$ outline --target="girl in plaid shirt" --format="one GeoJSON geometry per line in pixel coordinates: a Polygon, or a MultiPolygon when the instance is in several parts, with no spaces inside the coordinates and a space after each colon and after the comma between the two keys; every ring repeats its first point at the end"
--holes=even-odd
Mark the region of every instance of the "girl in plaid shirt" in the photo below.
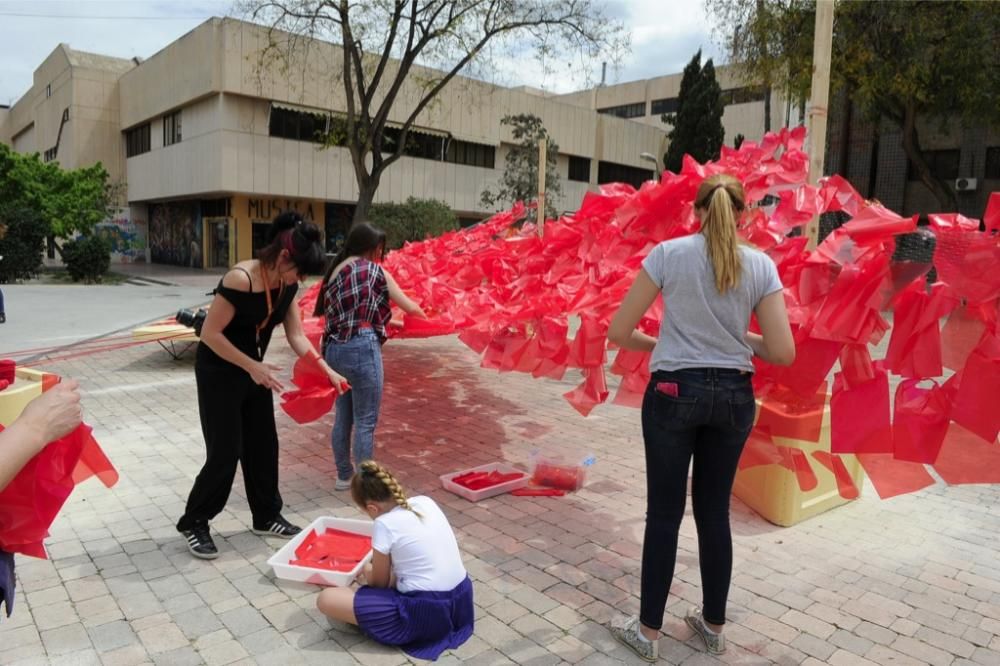
{"type": "Polygon", "coordinates": [[[326,322],[322,343],[324,357],[329,365],[349,381],[353,389],[336,400],[332,445],[338,475],[335,490],[347,490],[355,470],[352,461],[350,441],[352,428],[354,432],[353,461],[373,459],[373,436],[378,418],[383,389],[383,372],[381,345],[386,340],[386,327],[391,319],[390,300],[409,315],[426,318],[420,306],[404,294],[392,276],[380,264],[385,248],[386,237],[384,232],[366,223],[359,223],[351,229],[344,244],[324,278],[316,305],[315,316],[325,316],[326,322]]]}

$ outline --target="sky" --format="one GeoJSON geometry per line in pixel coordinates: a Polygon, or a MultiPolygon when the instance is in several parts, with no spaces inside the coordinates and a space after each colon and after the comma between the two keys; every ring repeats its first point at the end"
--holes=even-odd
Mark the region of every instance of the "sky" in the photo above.
{"type": "MultiPolygon", "coordinates": [[[[147,58],[212,16],[228,15],[232,8],[232,0],[15,0],[0,0],[0,104],[12,104],[31,87],[33,72],[60,43],[68,43],[73,49],[126,58],[147,58]]],[[[632,33],[632,51],[617,72],[609,68],[607,83],[636,80],[680,72],[698,48],[720,63],[719,51],[710,34],[702,6],[702,0],[605,0],[610,14],[623,21],[632,33]]],[[[507,69],[498,83],[538,87],[555,92],[567,92],[587,86],[584,80],[556,79],[543,74],[541,67],[527,66],[522,62],[507,69]]],[[[590,74],[594,82],[600,80],[600,71],[590,74]]]]}

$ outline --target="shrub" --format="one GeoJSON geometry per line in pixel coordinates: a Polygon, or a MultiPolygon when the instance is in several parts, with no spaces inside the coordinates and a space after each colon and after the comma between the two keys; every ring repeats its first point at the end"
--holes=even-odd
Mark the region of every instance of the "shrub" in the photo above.
{"type": "Polygon", "coordinates": [[[96,235],[90,235],[66,242],[62,248],[62,257],[71,277],[74,281],[99,282],[110,267],[110,246],[106,240],[96,235]]]}
{"type": "Polygon", "coordinates": [[[0,262],[0,283],[8,283],[35,277],[41,264],[48,227],[36,212],[24,208],[9,210],[0,211],[0,254],[3,258],[0,262]]]}
{"type": "Polygon", "coordinates": [[[408,242],[423,240],[428,237],[438,236],[448,231],[457,230],[459,226],[457,217],[447,205],[439,200],[410,198],[404,203],[391,203],[375,204],[371,207],[368,218],[371,223],[387,233],[387,249],[398,249],[408,242]]]}

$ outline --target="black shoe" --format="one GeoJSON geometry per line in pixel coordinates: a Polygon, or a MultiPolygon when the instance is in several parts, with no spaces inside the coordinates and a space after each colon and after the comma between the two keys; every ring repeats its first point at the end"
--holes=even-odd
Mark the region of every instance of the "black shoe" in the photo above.
{"type": "Polygon", "coordinates": [[[301,532],[301,528],[291,524],[279,514],[278,516],[265,525],[254,524],[251,531],[254,535],[267,536],[289,539],[297,535],[301,532]]]}
{"type": "Polygon", "coordinates": [[[0,324],[1,324],[6,322],[6,318],[5,313],[0,313],[0,324]]]}
{"type": "Polygon", "coordinates": [[[205,525],[196,526],[190,530],[180,532],[187,540],[189,550],[195,557],[208,560],[217,558],[219,554],[215,544],[210,534],[209,528],[206,523],[205,525]]]}

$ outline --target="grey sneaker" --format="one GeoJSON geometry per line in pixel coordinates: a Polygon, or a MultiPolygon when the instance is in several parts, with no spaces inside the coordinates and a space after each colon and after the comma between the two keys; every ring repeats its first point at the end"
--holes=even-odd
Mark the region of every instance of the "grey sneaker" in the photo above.
{"type": "Polygon", "coordinates": [[[621,624],[614,622],[608,625],[609,630],[616,639],[631,649],[640,658],[651,663],[658,660],[658,641],[647,641],[639,636],[639,618],[635,616],[630,616],[621,624]]]}
{"type": "Polygon", "coordinates": [[[719,655],[726,652],[726,640],[724,634],[715,632],[708,627],[703,617],[702,609],[698,607],[692,607],[688,612],[685,618],[686,623],[690,626],[693,631],[702,638],[706,646],[708,652],[715,655],[719,655]]]}
{"type": "Polygon", "coordinates": [[[335,491],[340,491],[347,490],[351,488],[351,479],[337,479],[334,487],[335,491]]]}

